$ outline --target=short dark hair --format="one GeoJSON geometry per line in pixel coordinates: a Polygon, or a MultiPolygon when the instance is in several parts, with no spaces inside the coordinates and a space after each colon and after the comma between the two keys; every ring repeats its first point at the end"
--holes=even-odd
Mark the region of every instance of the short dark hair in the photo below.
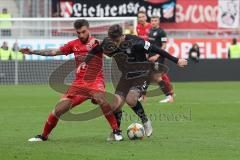
{"type": "Polygon", "coordinates": [[[89,24],[87,20],[83,19],[78,19],[80,20],[76,20],[74,23],[74,27],[75,29],[79,29],[84,26],[89,27],[89,24]]]}
{"type": "Polygon", "coordinates": [[[121,37],[123,34],[123,30],[121,26],[117,24],[115,25],[113,25],[109,27],[108,32],[108,37],[112,39],[115,39],[121,37]]]}
{"type": "Polygon", "coordinates": [[[233,44],[237,44],[237,39],[235,38],[233,38],[232,42],[233,44]]]}

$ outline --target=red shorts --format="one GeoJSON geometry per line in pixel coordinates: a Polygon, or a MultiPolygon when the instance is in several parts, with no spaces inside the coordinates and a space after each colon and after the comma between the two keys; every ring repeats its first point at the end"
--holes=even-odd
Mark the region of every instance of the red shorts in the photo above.
{"type": "MultiPolygon", "coordinates": [[[[73,84],[69,87],[67,91],[61,98],[61,99],[65,99],[66,98],[71,99],[72,103],[72,107],[76,106],[82,103],[86,100],[88,99],[92,99],[93,94],[100,93],[104,93],[105,91],[105,86],[104,81],[97,81],[93,83],[79,82],[73,82],[73,84]]],[[[93,102],[94,104],[94,101],[93,102]]]]}

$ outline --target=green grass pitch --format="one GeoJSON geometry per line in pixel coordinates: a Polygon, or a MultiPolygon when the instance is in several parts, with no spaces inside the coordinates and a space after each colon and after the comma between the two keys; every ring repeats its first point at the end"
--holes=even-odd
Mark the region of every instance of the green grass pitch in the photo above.
{"type": "MultiPolygon", "coordinates": [[[[206,82],[202,83],[174,83],[176,95],[176,102],[169,104],[158,104],[160,97],[149,98],[144,105],[147,114],[152,117],[154,132],[152,137],[137,141],[129,141],[126,134],[126,128],[131,122],[138,121],[131,110],[124,106],[125,113],[122,127],[125,139],[123,142],[107,142],[106,138],[110,132],[110,128],[103,117],[84,122],[69,122],[61,121],[55,129],[50,137],[50,141],[41,143],[28,143],[27,139],[41,132],[44,123],[49,113],[58,101],[60,95],[52,90],[48,86],[24,85],[14,86],[0,85],[0,160],[47,160],[112,160],[144,160],[148,159],[155,160],[239,160],[240,156],[240,82],[206,82]]],[[[82,105],[74,111],[78,112],[84,111],[94,107],[91,103],[87,102],[82,105]]]]}

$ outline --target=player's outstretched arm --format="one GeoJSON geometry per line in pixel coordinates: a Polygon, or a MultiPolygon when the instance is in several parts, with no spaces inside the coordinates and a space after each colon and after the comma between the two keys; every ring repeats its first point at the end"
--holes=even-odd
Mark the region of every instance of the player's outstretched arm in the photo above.
{"type": "Polygon", "coordinates": [[[186,59],[179,59],[171,55],[166,51],[153,44],[149,44],[149,48],[148,51],[151,52],[159,54],[159,55],[172,61],[178,65],[180,67],[185,67],[188,63],[186,59]]]}
{"type": "Polygon", "coordinates": [[[29,55],[31,54],[45,56],[51,56],[64,55],[64,53],[63,53],[58,49],[47,49],[37,50],[33,50],[26,48],[22,48],[24,49],[20,49],[20,53],[21,52],[24,54],[29,54],[29,55]]]}

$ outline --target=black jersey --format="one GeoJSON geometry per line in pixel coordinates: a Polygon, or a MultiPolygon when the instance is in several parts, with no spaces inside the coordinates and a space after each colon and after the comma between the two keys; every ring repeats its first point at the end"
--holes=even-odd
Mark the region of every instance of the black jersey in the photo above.
{"type": "MultiPolygon", "coordinates": [[[[125,35],[125,40],[117,47],[115,49],[112,54],[114,56],[112,56],[115,60],[117,64],[120,71],[125,73],[128,72],[127,74],[127,78],[132,78],[137,77],[143,74],[146,74],[146,71],[139,69],[143,66],[142,65],[146,66],[146,63],[149,63],[147,58],[148,56],[148,51],[151,45],[150,42],[146,41],[145,40],[134,35],[125,35]],[[136,68],[136,70],[134,70],[130,69],[130,63],[134,64],[133,68],[136,68]]],[[[108,47],[104,45],[107,45],[108,38],[106,38],[103,40],[102,47],[104,51],[106,47],[107,49],[108,47]]]]}
{"type": "Polygon", "coordinates": [[[166,43],[167,41],[167,37],[166,33],[163,29],[159,28],[151,28],[149,31],[148,35],[148,39],[150,43],[154,44],[160,47],[162,47],[163,43],[166,43]]]}
{"type": "MultiPolygon", "coordinates": [[[[167,37],[166,33],[163,29],[159,28],[151,28],[149,31],[148,38],[150,43],[154,44],[160,47],[161,48],[164,42],[165,44],[167,41],[167,37]]],[[[159,57],[158,62],[160,63],[164,63],[165,58],[161,57],[159,57]]],[[[149,55],[150,57],[156,54],[157,53],[150,53],[149,55]]]]}
{"type": "Polygon", "coordinates": [[[134,68],[134,66],[138,64],[135,63],[142,62],[147,62],[142,65],[141,64],[136,67],[135,68],[139,68],[139,69],[134,72],[136,73],[130,73],[131,77],[134,76],[139,76],[142,72],[140,68],[145,68],[151,66],[151,63],[147,61],[148,53],[153,53],[158,54],[162,57],[167,58],[176,63],[178,62],[178,58],[172,56],[167,52],[163,50],[157,46],[137,36],[133,35],[125,35],[125,40],[118,46],[110,39],[107,37],[104,39],[102,43],[98,45],[90,51],[86,57],[85,62],[89,61],[90,60],[92,56],[96,55],[98,53],[104,53],[108,55],[111,55],[115,60],[117,64],[120,71],[123,72],[127,73],[132,72],[130,68],[130,67],[134,68]]]}
{"type": "Polygon", "coordinates": [[[125,35],[125,39],[118,47],[116,46],[112,46],[115,44],[111,44],[109,41],[109,38],[105,38],[102,43],[101,45],[104,53],[109,52],[111,52],[111,56],[112,54],[114,59],[115,54],[123,54],[127,56],[128,58],[128,62],[142,62],[147,61],[147,58],[148,50],[151,44],[149,43],[151,42],[146,41],[139,37],[134,35],[125,35]],[[110,47],[110,51],[109,49],[110,47]]]}

